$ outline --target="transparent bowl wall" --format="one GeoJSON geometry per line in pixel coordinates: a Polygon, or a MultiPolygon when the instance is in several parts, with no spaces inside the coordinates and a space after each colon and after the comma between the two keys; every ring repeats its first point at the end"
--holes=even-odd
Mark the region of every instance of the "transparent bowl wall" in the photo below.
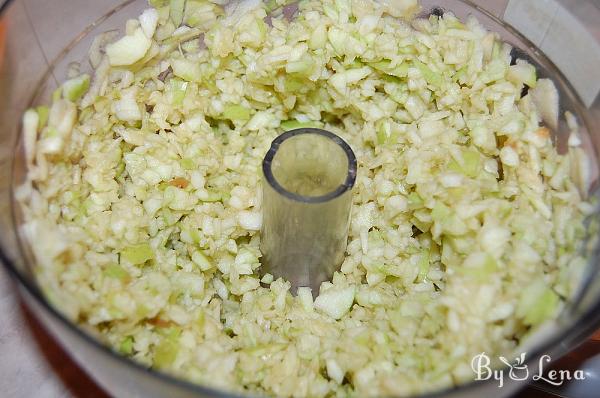
{"type": "MultiPolygon", "coordinates": [[[[31,105],[48,102],[51,93],[66,76],[69,62],[82,62],[82,69],[88,68],[87,51],[93,39],[97,34],[114,29],[122,30],[126,20],[137,15],[148,6],[145,0],[103,0],[52,0],[15,0],[5,2],[1,9],[2,17],[0,24],[0,178],[0,259],[14,278],[24,300],[47,328],[85,370],[114,397],[148,397],[229,396],[225,393],[195,385],[146,369],[113,353],[63,317],[46,302],[30,272],[33,265],[26,242],[21,242],[18,236],[19,214],[12,198],[12,188],[22,179],[24,171],[20,133],[21,114],[31,105]]],[[[425,13],[437,6],[453,11],[461,19],[472,13],[489,29],[500,33],[503,39],[522,51],[518,54],[538,65],[540,76],[553,78],[561,94],[561,109],[573,111],[582,126],[586,151],[595,160],[600,149],[600,104],[598,100],[590,107],[585,107],[574,92],[569,83],[552,63],[524,37],[497,17],[502,14],[506,1],[478,2],[480,6],[460,0],[424,0],[422,4],[425,13]]],[[[555,359],[572,349],[600,325],[600,278],[597,274],[598,257],[596,248],[588,245],[590,260],[587,278],[580,292],[543,336],[539,336],[534,347],[528,354],[530,369],[535,369],[539,357],[545,353],[555,359]]],[[[475,382],[437,393],[432,396],[467,397],[509,395],[521,385],[509,380],[504,388],[498,390],[496,380],[475,382]]],[[[568,131],[562,118],[556,139],[559,148],[564,148],[568,131]]],[[[597,165],[592,172],[597,175],[597,165]]]]}

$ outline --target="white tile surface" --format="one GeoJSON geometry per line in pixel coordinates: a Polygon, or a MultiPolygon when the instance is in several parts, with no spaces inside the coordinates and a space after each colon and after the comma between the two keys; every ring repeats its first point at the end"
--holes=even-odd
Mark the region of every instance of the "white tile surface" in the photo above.
{"type": "Polygon", "coordinates": [[[542,41],[548,30],[556,12],[559,6],[556,0],[537,0],[533,1],[511,0],[508,4],[504,16],[505,20],[516,28],[533,43],[537,45],[542,41]]]}
{"type": "Polygon", "coordinates": [[[28,312],[24,310],[12,282],[4,268],[0,266],[0,313],[2,317],[0,324],[0,395],[4,398],[69,398],[73,397],[108,398],[105,394],[90,380],[54,341],[28,312]]]}
{"type": "Polygon", "coordinates": [[[590,2],[566,0],[540,0],[532,1],[510,0],[505,13],[505,20],[518,29],[537,46],[552,60],[571,83],[585,104],[590,106],[600,91],[600,30],[597,25],[600,18],[600,10],[590,2]]]}
{"type": "Polygon", "coordinates": [[[36,345],[23,317],[18,299],[5,272],[1,270],[0,279],[0,312],[3,317],[3,321],[0,325],[0,349],[3,359],[0,363],[0,374],[2,378],[2,390],[6,397],[46,397],[50,398],[67,396],[65,387],[61,385],[60,380],[53,375],[36,345]],[[4,358],[11,358],[5,361],[4,358]]]}
{"type": "Polygon", "coordinates": [[[66,43],[74,39],[78,33],[82,31],[99,17],[105,14],[116,6],[122,3],[125,0],[109,0],[87,1],[84,13],[80,7],[73,7],[74,0],[23,0],[31,20],[36,34],[44,43],[44,50],[47,59],[52,60],[62,51],[66,43]]]}
{"type": "MultiPolygon", "coordinates": [[[[539,47],[558,67],[570,81],[585,104],[589,106],[594,100],[600,90],[600,45],[588,30],[580,25],[577,18],[569,11],[563,7],[559,7],[547,33],[541,43],[539,47]]],[[[596,23],[600,18],[600,11],[596,10],[596,23]]]]}
{"type": "MultiPolygon", "coordinates": [[[[7,43],[6,52],[6,60],[2,66],[1,75],[2,83],[8,86],[8,90],[12,93],[31,93],[34,89],[43,72],[47,69],[47,64],[41,51],[37,43],[34,33],[30,30],[20,28],[23,26],[29,26],[29,22],[23,2],[16,2],[10,6],[5,17],[7,25],[7,32],[19,31],[19,35],[10,39],[7,43]]],[[[29,95],[21,95],[20,98],[11,98],[10,104],[12,108],[11,111],[15,111],[21,108],[29,99],[29,95]]]]}

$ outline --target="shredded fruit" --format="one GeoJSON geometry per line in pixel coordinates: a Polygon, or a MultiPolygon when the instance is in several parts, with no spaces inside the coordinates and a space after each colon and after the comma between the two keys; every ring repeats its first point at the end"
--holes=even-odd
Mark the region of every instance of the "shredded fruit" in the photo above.
{"type": "Polygon", "coordinates": [[[471,360],[475,354],[509,355],[546,321],[554,319],[577,287],[585,262],[579,250],[586,233],[583,221],[593,208],[586,199],[586,160],[573,116],[568,114],[571,135],[567,154],[559,154],[551,139],[558,119],[558,93],[551,80],[537,78],[535,67],[522,59],[511,65],[510,47],[472,18],[460,22],[451,13],[416,19],[417,0],[307,0],[282,9],[282,0],[233,2],[225,8],[218,1],[151,0],[152,8],[127,24],[127,34],[119,38],[107,33],[95,42],[89,54],[95,71],[64,82],[49,106],[28,110],[23,125],[29,180],[18,191],[26,222],[22,228],[36,256],[38,280],[49,300],[69,317],[96,331],[116,351],[144,365],[211,387],[276,396],[402,396],[437,390],[472,380],[471,360]],[[288,129],[317,126],[338,134],[351,145],[359,161],[346,257],[339,271],[315,293],[303,287],[293,297],[289,282],[260,272],[261,162],[273,139],[288,129]]]}

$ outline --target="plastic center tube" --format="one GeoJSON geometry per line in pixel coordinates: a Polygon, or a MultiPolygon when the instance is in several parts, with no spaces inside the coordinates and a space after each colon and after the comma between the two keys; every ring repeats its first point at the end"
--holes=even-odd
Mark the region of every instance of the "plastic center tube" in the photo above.
{"type": "Polygon", "coordinates": [[[261,233],[261,249],[263,256],[261,271],[290,281],[292,285],[291,291],[294,295],[299,287],[310,287],[315,296],[322,281],[330,280],[343,261],[347,243],[353,187],[356,179],[357,164],[355,155],[349,145],[337,135],[321,129],[304,128],[286,132],[274,140],[263,161],[263,223],[261,233]]]}

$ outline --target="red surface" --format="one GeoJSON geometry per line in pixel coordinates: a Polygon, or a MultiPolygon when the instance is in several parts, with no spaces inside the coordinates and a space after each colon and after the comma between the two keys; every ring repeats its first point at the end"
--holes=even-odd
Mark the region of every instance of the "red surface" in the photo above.
{"type": "MultiPolygon", "coordinates": [[[[583,368],[582,364],[588,359],[596,355],[600,354],[600,331],[598,331],[587,341],[580,346],[575,350],[562,358],[553,362],[546,372],[552,369],[561,370],[568,370],[572,372],[583,368]]],[[[517,394],[515,398],[536,398],[557,397],[558,395],[549,394],[533,387],[527,387],[518,394],[517,394]]]]}
{"type": "Polygon", "coordinates": [[[39,322],[29,311],[25,305],[21,305],[22,310],[27,324],[30,329],[38,348],[43,354],[45,359],[52,369],[55,375],[60,378],[63,384],[74,398],[110,398],[69,356],[59,344],[50,336],[39,322]]]}

